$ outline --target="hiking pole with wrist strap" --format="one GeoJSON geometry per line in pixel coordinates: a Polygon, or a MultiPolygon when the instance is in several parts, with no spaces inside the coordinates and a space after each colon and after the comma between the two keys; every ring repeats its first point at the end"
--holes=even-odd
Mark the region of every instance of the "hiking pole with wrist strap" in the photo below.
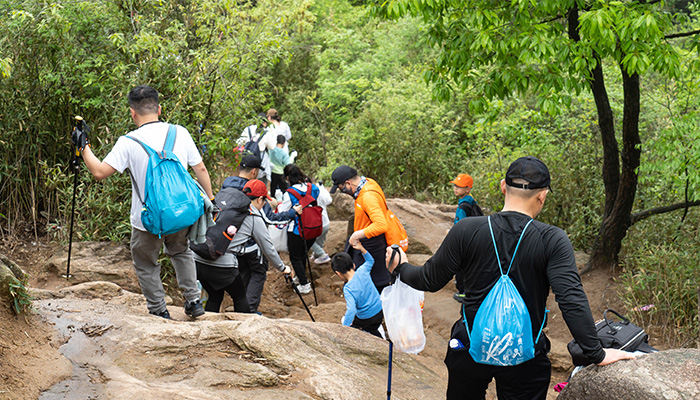
{"type": "MultiPolygon", "coordinates": [[[[71,167],[74,172],[74,180],[71,211],[71,219],[69,233],[69,244],[67,262],[67,268],[66,273],[63,277],[67,279],[71,278],[70,271],[70,266],[72,247],[72,240],[74,224],[74,215],[78,182],[79,178],[80,162],[81,156],[80,149],[76,146],[73,158],[71,162],[71,167]]],[[[85,130],[86,125],[82,117],[75,116],[76,124],[72,132],[72,136],[80,137],[85,130]]]]}
{"type": "MultiPolygon", "coordinates": [[[[391,266],[396,255],[400,253],[399,250],[400,246],[398,244],[394,244],[390,246],[392,250],[392,254],[388,263],[387,268],[391,266]]],[[[399,265],[397,265],[393,272],[391,274],[391,283],[392,285],[395,281],[398,275],[398,269],[399,265]]],[[[399,264],[401,260],[401,259],[400,255],[399,258],[399,264]]]]}
{"type": "Polygon", "coordinates": [[[315,320],[312,315],[309,308],[308,307],[303,298],[303,297],[299,291],[289,275],[285,273],[285,280],[290,283],[292,287],[294,292],[297,294],[313,323],[315,320]]]}

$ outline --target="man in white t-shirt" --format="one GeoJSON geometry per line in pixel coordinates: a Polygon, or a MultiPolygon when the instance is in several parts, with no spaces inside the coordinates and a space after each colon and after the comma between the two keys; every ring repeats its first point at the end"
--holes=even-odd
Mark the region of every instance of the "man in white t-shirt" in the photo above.
{"type": "MultiPolygon", "coordinates": [[[[204,314],[200,299],[200,292],[196,283],[196,272],[192,251],[188,248],[187,228],[173,234],[165,235],[161,238],[147,231],[141,221],[142,203],[140,199],[145,197],[144,191],[148,159],[148,155],[139,143],[124,136],[120,137],[108,155],[101,161],[95,156],[90,147],[87,136],[84,134],[73,140],[81,153],[87,167],[94,177],[101,181],[117,172],[123,173],[128,167],[132,177],[131,223],[132,227],[131,244],[132,258],[142,292],[146,298],[149,313],[168,319],[170,315],[166,307],[164,290],[160,277],[160,266],[158,258],[161,247],[170,258],[177,276],[177,280],[185,298],[185,313],[195,318],[204,314]]],[[[128,98],[132,119],[138,128],[127,135],[136,138],[157,151],[163,148],[170,124],[158,120],[161,110],[157,91],[149,86],[137,86],[129,92],[128,98]]],[[[209,198],[213,198],[210,179],[208,171],[194,142],[186,128],[176,125],[177,135],[173,151],[184,167],[191,166],[200,184],[209,198]]]]}
{"type": "Polygon", "coordinates": [[[256,124],[252,124],[243,130],[240,136],[237,140],[237,145],[242,146],[250,141],[254,141],[258,143],[258,147],[260,151],[260,158],[262,161],[262,167],[259,171],[257,178],[267,183],[269,181],[268,174],[264,171],[270,171],[271,165],[267,149],[265,145],[261,145],[261,135],[263,140],[267,135],[268,130],[269,132],[267,115],[261,112],[257,116],[259,121],[260,127],[256,124]]]}
{"type": "MultiPolygon", "coordinates": [[[[289,152],[288,143],[292,136],[290,129],[287,123],[281,120],[278,113],[275,109],[268,109],[266,116],[269,123],[267,133],[259,142],[260,151],[266,151],[271,152],[277,145],[277,135],[284,135],[286,140],[283,148],[288,154],[289,152]]],[[[267,165],[263,159],[263,165],[268,181],[271,181],[271,173],[272,169],[269,160],[267,165]]]]}

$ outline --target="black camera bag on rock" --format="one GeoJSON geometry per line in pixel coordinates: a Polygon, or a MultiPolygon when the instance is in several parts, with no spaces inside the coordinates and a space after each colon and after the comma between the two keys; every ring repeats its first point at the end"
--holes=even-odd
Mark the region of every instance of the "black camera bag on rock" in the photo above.
{"type": "MultiPolygon", "coordinates": [[[[615,311],[610,309],[606,309],[603,315],[603,319],[595,323],[597,334],[604,348],[611,348],[618,349],[630,352],[639,351],[646,353],[658,351],[648,344],[648,336],[642,328],[630,322],[630,320],[615,311]],[[607,312],[611,312],[621,319],[620,321],[607,319],[607,312]]],[[[583,354],[582,350],[576,341],[572,340],[567,346],[569,352],[572,358],[573,364],[577,366],[585,366],[591,364],[583,354]]]]}

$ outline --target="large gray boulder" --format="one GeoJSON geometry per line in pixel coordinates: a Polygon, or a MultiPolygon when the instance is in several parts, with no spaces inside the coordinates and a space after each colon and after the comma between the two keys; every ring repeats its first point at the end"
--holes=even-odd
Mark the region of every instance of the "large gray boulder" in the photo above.
{"type": "MultiPolygon", "coordinates": [[[[383,398],[387,392],[388,342],[355,329],[332,323],[301,321],[289,319],[271,319],[253,314],[222,313],[218,314],[207,313],[196,321],[191,321],[180,307],[168,307],[174,320],[170,321],[145,313],[143,296],[120,290],[114,284],[94,282],[75,286],[69,291],[64,289],[55,297],[37,301],[35,305],[39,313],[56,327],[63,336],[61,350],[77,367],[72,379],[57,384],[46,393],[47,398],[59,398],[66,393],[94,398],[159,400],[164,399],[310,399],[359,400],[383,398]]],[[[392,391],[397,399],[409,400],[444,398],[446,381],[440,365],[435,366],[430,358],[395,352],[393,360],[392,391]]]]}
{"type": "Polygon", "coordinates": [[[640,356],[634,360],[621,361],[604,367],[590,366],[585,368],[575,375],[559,396],[558,400],[663,400],[700,399],[700,349],[676,349],[640,356]]]}
{"type": "MultiPolygon", "coordinates": [[[[132,263],[130,251],[126,246],[109,242],[95,242],[88,241],[72,243],[70,271],[71,277],[69,281],[74,284],[96,281],[105,281],[112,282],[129,291],[140,293],[140,289],[135,271],[132,263]]],[[[67,269],[67,250],[51,257],[45,264],[38,280],[51,278],[64,275],[67,269]]]]}

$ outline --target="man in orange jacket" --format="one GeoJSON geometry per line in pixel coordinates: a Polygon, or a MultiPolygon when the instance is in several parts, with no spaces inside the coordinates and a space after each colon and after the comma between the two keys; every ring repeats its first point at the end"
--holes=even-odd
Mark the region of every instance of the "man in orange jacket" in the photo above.
{"type": "Polygon", "coordinates": [[[364,261],[362,254],[352,249],[358,242],[371,254],[375,261],[375,265],[372,269],[371,275],[373,283],[379,292],[390,283],[390,275],[385,267],[384,255],[387,245],[385,234],[389,226],[386,218],[387,206],[384,193],[378,183],[372,179],[358,175],[356,170],[346,165],[341,165],[335,169],[332,175],[333,185],[329,193],[334,193],[338,188],[342,192],[353,196],[355,200],[354,231],[346,244],[346,250],[352,257],[355,265],[361,265],[364,261]]]}

